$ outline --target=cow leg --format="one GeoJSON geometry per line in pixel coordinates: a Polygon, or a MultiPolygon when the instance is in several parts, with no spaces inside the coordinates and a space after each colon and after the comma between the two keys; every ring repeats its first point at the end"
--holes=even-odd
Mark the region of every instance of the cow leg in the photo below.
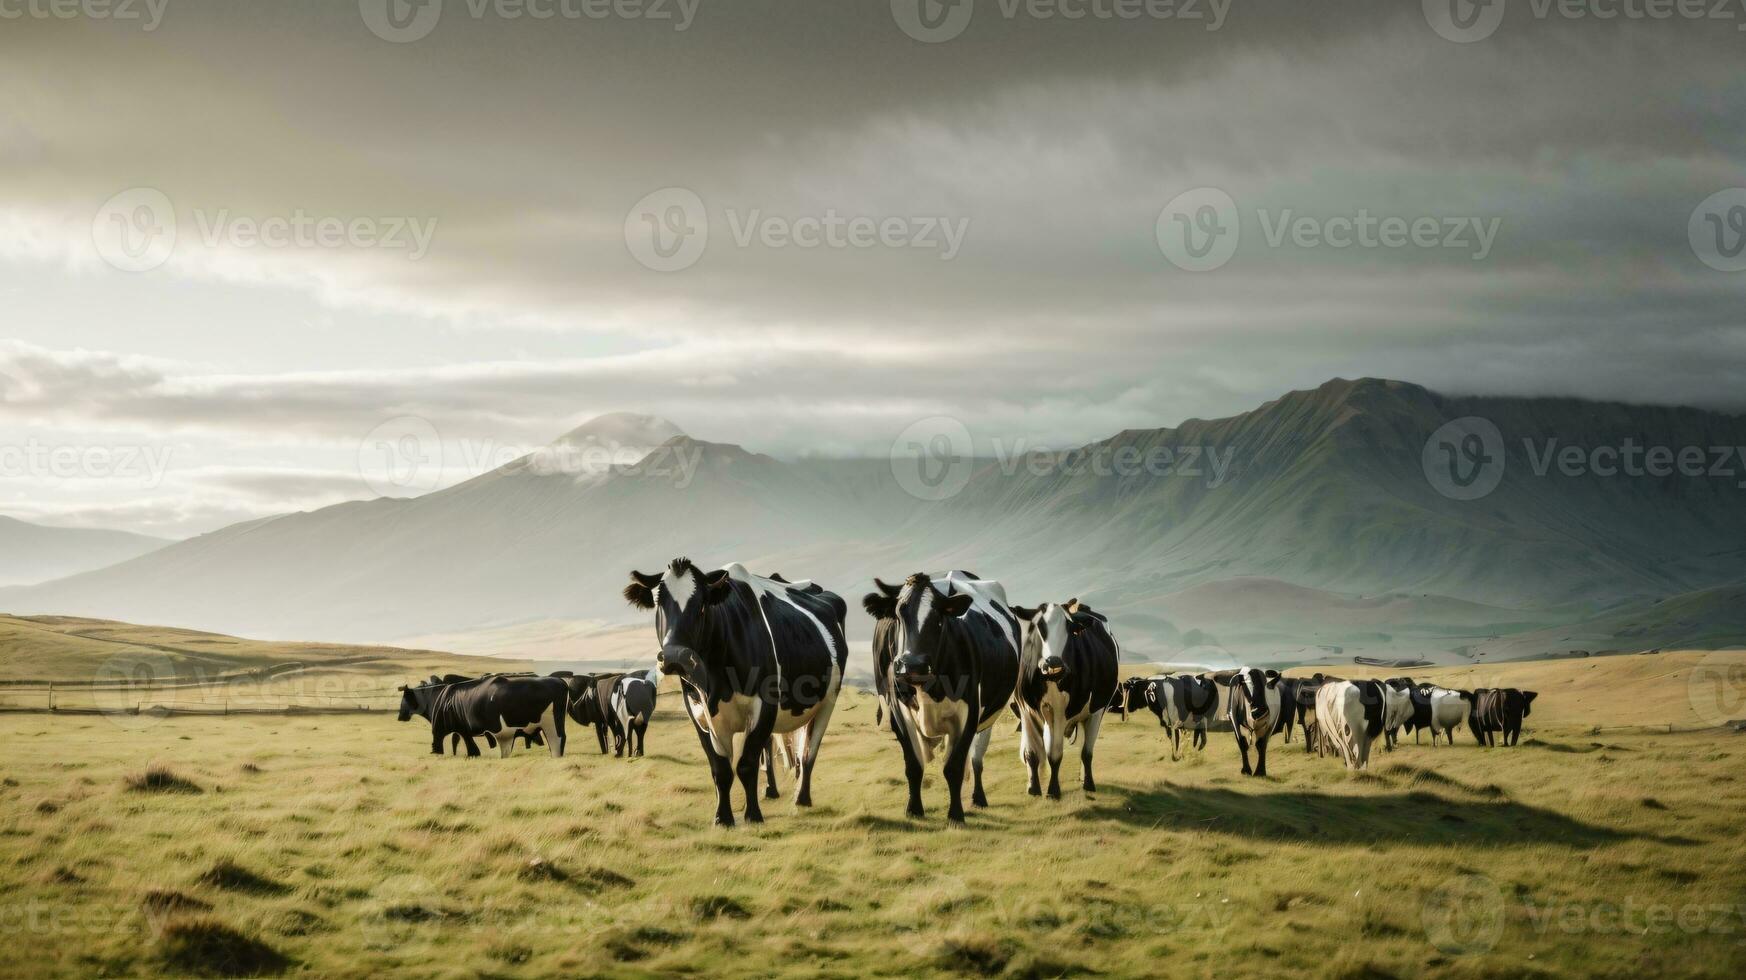
{"type": "Polygon", "coordinates": [[[445,733],[433,728],[432,733],[432,742],[431,753],[439,755],[445,754],[444,744],[445,738],[445,733]]]}
{"type": "Polygon", "coordinates": [[[761,760],[766,749],[771,745],[776,714],[779,709],[776,704],[760,701],[755,704],[748,729],[744,735],[739,758],[735,768],[745,794],[744,820],[751,823],[762,823],[763,819],[758,793],[761,760]]]}
{"type": "Polygon", "coordinates": [[[836,690],[829,692],[806,727],[804,743],[804,758],[800,760],[799,787],[795,799],[795,806],[812,806],[811,780],[814,767],[828,723],[834,712],[835,703],[840,693],[840,678],[836,690]]]}
{"type": "Polygon", "coordinates": [[[1181,728],[1178,726],[1171,729],[1169,733],[1172,741],[1172,761],[1179,761],[1181,757],[1181,751],[1180,747],[1181,737],[1181,728]]]}
{"type": "Polygon", "coordinates": [[[779,794],[775,773],[774,744],[767,746],[764,755],[764,763],[767,780],[764,796],[768,799],[779,799],[779,794]]]}
{"type": "MultiPolygon", "coordinates": [[[[948,820],[960,824],[966,821],[962,800],[963,781],[970,747],[975,737],[975,731],[960,731],[952,735],[943,770],[949,793],[948,820]]],[[[972,720],[977,716],[973,707],[969,716],[972,720]]]]}
{"type": "Polygon", "coordinates": [[[986,808],[988,804],[983,785],[984,760],[992,734],[992,727],[976,733],[971,746],[971,762],[973,786],[972,805],[981,808],[986,808]]]}
{"type": "Polygon", "coordinates": [[[1021,757],[1027,766],[1029,774],[1027,793],[1033,796],[1041,795],[1039,772],[1043,751],[1043,742],[1036,717],[1028,708],[1021,708],[1021,757]]]}
{"type": "Polygon", "coordinates": [[[636,729],[636,756],[643,757],[645,753],[644,748],[646,735],[647,723],[645,722],[636,729]]]}
{"type": "Polygon", "coordinates": [[[1194,731],[1194,735],[1192,745],[1194,749],[1204,751],[1207,745],[1208,739],[1207,730],[1204,721],[1197,725],[1194,731]]]}
{"type": "Polygon", "coordinates": [[[899,744],[904,756],[905,772],[909,792],[906,815],[910,817],[919,818],[924,816],[921,789],[924,773],[924,765],[908,730],[908,722],[900,717],[898,712],[894,710],[890,714],[891,728],[899,744]]]}
{"type": "Polygon", "coordinates": [[[500,730],[497,736],[500,755],[500,759],[505,759],[509,757],[513,749],[515,734],[514,730],[500,730]]]}
{"type": "Polygon", "coordinates": [[[542,719],[541,731],[553,758],[562,758],[567,738],[565,728],[566,713],[563,705],[553,704],[542,719]]]}
{"type": "Polygon", "coordinates": [[[471,735],[467,733],[461,733],[461,737],[466,748],[466,753],[469,758],[475,757],[479,757],[481,754],[477,744],[471,735]]]}
{"type": "MultiPolygon", "coordinates": [[[[701,727],[693,724],[711,769],[711,776],[717,792],[717,809],[714,821],[717,826],[731,827],[736,823],[731,808],[731,788],[734,774],[729,756],[719,751],[713,737],[701,727]]],[[[725,746],[731,750],[731,735],[725,746]]]]}
{"type": "Polygon", "coordinates": [[[1266,734],[1256,739],[1255,744],[1257,759],[1255,774],[1258,777],[1266,777],[1266,759],[1267,747],[1270,740],[1266,734]]]}
{"type": "Polygon", "coordinates": [[[1045,795],[1051,799],[1060,799],[1059,771],[1064,752],[1065,734],[1059,719],[1051,717],[1044,728],[1050,769],[1049,785],[1045,795]]]}
{"type": "Polygon", "coordinates": [[[1241,729],[1237,729],[1235,737],[1242,757],[1242,767],[1241,772],[1245,775],[1252,775],[1252,771],[1249,759],[1249,743],[1241,733],[1241,729]]]}
{"type": "Polygon", "coordinates": [[[1087,792],[1096,792],[1096,786],[1093,774],[1093,757],[1094,747],[1106,711],[1100,710],[1092,713],[1083,725],[1081,758],[1082,764],[1082,789],[1087,792]]]}

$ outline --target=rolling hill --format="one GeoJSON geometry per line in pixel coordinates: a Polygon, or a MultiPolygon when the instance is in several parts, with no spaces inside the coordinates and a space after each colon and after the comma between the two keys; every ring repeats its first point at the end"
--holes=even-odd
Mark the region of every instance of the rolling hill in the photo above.
{"type": "Polygon", "coordinates": [[[156,550],[170,544],[168,540],[113,530],[51,527],[0,516],[0,586],[41,583],[112,565],[156,550]]]}
{"type": "MultiPolygon", "coordinates": [[[[654,419],[606,416],[553,444],[624,442],[627,431],[666,439],[642,460],[581,473],[539,464],[541,453],[426,497],[353,503],[234,526],[107,568],[43,585],[0,591],[0,608],[182,624],[250,635],[370,642],[515,629],[547,621],[574,633],[643,621],[617,595],[629,568],[653,569],[681,553],[710,564],[734,560],[822,582],[853,599],[877,575],[892,578],[920,568],[959,567],[1002,579],[1017,601],[1080,596],[1116,616],[1130,657],[1148,659],[1198,645],[1274,662],[1367,650],[1459,660],[1485,644],[1551,631],[1508,654],[1531,656],[1563,627],[1746,582],[1746,512],[1736,478],[1570,475],[1546,461],[1563,447],[1746,446],[1746,418],[1694,410],[1553,399],[1447,397],[1404,382],[1364,379],[1295,392],[1236,417],[1130,431],[1066,452],[973,460],[961,493],[936,503],[906,493],[889,458],[782,461],[738,446],[697,441],[654,419]],[[1485,418],[1498,429],[1496,490],[1476,500],[1446,497],[1425,468],[1426,443],[1446,422],[1485,418]]],[[[1663,633],[1722,646],[1746,641],[1732,619],[1715,628],[1627,614],[1635,648],[1674,645],[1663,633]]],[[[850,635],[866,637],[869,624],[855,613],[850,635]]]]}

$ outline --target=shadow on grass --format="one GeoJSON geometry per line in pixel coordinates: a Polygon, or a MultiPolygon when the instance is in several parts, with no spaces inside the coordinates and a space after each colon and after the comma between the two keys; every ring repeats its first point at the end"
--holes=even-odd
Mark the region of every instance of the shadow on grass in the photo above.
{"type": "Polygon", "coordinates": [[[1692,844],[1689,839],[1642,834],[1583,822],[1557,812],[1502,799],[1453,800],[1423,790],[1389,794],[1331,795],[1305,791],[1246,793],[1221,788],[1169,787],[1145,790],[1107,787],[1115,801],[1077,812],[1079,819],[1112,821],[1149,828],[1205,831],[1271,841],[1311,840],[1338,843],[1365,843],[1385,840],[1424,845],[1490,843],[1526,845],[1555,844],[1584,849],[1636,838],[1674,845],[1692,844]]]}

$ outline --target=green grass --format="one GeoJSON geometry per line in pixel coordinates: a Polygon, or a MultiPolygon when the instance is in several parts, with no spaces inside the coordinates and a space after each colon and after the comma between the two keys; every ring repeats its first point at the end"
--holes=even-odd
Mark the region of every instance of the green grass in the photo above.
{"type": "Polygon", "coordinates": [[[167,718],[126,730],[99,716],[0,715],[5,777],[0,783],[0,874],[9,976],[268,973],[325,976],[705,975],[1236,976],[1738,976],[1746,966],[1745,740],[1724,733],[1590,736],[1562,720],[1509,750],[1405,745],[1360,775],[1278,743],[1265,782],[1240,777],[1230,735],[1214,733],[1209,751],[1174,764],[1151,717],[1106,723],[1098,757],[1100,793],[1081,793],[1071,754],[1059,803],[1025,796],[1014,736],[1002,725],[988,759],[990,808],[948,828],[938,767],[928,776],[926,820],[904,818],[901,757],[865,695],[848,693],[825,741],[810,812],[770,801],[765,825],[712,829],[713,792],[694,736],[668,694],[649,733],[649,756],[628,762],[596,755],[578,732],[565,759],[521,751],[507,761],[429,756],[427,728],[387,717],[167,718]]]}

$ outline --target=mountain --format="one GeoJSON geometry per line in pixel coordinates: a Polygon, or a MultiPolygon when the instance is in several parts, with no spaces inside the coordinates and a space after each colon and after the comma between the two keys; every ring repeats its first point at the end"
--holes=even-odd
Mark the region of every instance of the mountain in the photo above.
{"type": "MultiPolygon", "coordinates": [[[[966,460],[962,491],[936,502],[908,492],[897,475],[914,461],[879,459],[781,461],[738,446],[697,441],[655,418],[609,416],[554,445],[659,442],[633,462],[594,468],[539,465],[535,455],[424,498],[353,503],[235,526],[99,571],[0,594],[0,607],[173,623],[259,636],[366,641],[504,629],[539,622],[648,625],[617,594],[630,567],[653,571],[678,554],[818,579],[855,603],[874,575],[892,579],[921,568],[963,567],[1003,581],[1016,602],[1080,596],[1113,616],[1130,657],[1147,660],[1192,646],[1274,661],[1373,651],[1457,659],[1501,638],[1593,620],[1615,610],[1746,582],[1746,514],[1737,477],[1606,475],[1604,448],[1746,446],[1746,418],[1696,410],[1555,399],[1448,397],[1402,382],[1360,378],[1296,392],[1232,418],[1129,431],[1068,451],[966,460]],[[1444,426],[1477,416],[1496,428],[1476,442],[1444,426]],[[1489,494],[1484,483],[1458,484],[1475,473],[1496,478],[1489,494]],[[1557,464],[1575,446],[1583,466],[1557,464]],[[1443,476],[1451,459],[1472,472],[1443,476]]],[[[852,611],[850,636],[866,637],[870,624],[852,611]]],[[[1746,639],[1697,629],[1710,643],[1746,639]]]]}
{"type": "Polygon", "coordinates": [[[161,548],[171,542],[162,539],[113,530],[48,527],[0,515],[0,585],[40,583],[115,564],[161,548]]]}

